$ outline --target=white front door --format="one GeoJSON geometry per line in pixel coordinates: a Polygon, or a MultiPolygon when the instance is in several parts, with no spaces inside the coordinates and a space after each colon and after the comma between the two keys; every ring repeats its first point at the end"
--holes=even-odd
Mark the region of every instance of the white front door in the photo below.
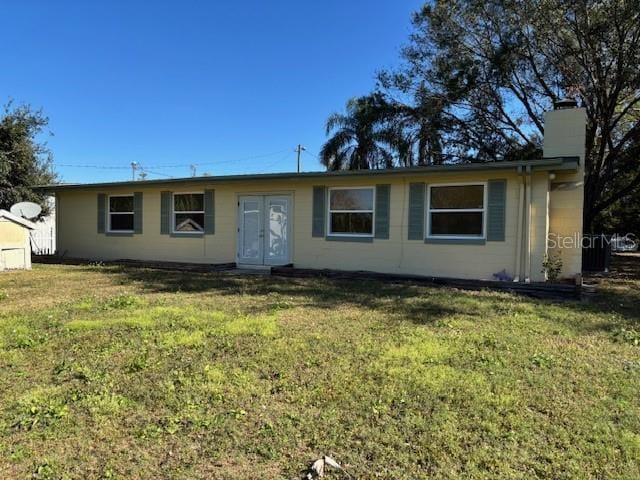
{"type": "Polygon", "coordinates": [[[267,265],[282,265],[290,263],[290,197],[278,195],[241,196],[239,200],[238,239],[238,264],[267,265]]]}

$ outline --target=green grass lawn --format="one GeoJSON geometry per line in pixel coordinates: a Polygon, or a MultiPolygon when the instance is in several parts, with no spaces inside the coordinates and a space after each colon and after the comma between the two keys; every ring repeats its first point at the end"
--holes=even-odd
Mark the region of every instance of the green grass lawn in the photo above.
{"type": "MultiPolygon", "coordinates": [[[[552,303],[502,294],[362,281],[305,280],[183,273],[117,267],[36,265],[33,271],[0,274],[0,479],[143,479],[172,478],[258,479],[299,478],[312,461],[325,454],[333,456],[356,478],[416,479],[467,478],[638,479],[640,472],[640,282],[634,275],[607,281],[603,293],[590,303],[552,303]]],[[[347,478],[333,471],[328,478],[347,478]]]]}

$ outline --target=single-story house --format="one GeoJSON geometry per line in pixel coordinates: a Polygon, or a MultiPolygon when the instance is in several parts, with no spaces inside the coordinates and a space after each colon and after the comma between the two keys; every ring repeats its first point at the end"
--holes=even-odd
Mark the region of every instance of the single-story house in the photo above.
{"type": "Polygon", "coordinates": [[[284,265],[315,269],[362,270],[386,273],[492,280],[500,272],[516,281],[544,281],[543,264],[546,254],[561,255],[563,277],[573,277],[581,274],[581,248],[567,240],[581,237],[586,119],[584,108],[556,109],[546,115],[543,159],[443,165],[383,170],[217,176],[157,180],[50,186],[56,197],[58,254],[85,259],[122,259],[267,266],[284,265]]]}
{"type": "Polygon", "coordinates": [[[30,232],[35,228],[35,224],[30,221],[18,216],[14,215],[8,211],[0,209],[0,271],[6,270],[23,269],[31,269],[31,263],[30,232]]]}

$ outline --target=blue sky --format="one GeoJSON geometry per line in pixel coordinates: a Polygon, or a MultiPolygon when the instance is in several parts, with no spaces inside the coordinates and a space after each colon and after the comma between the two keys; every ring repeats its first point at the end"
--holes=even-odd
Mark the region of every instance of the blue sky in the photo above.
{"type": "Polygon", "coordinates": [[[398,53],[410,33],[410,16],[423,2],[416,0],[227,2],[185,1],[32,2],[15,0],[3,3],[1,41],[4,46],[0,82],[0,99],[40,106],[49,117],[53,136],[45,138],[54,154],[56,169],[67,182],[81,182],[131,179],[130,162],[137,161],[147,169],[149,178],[190,175],[189,164],[198,164],[197,173],[223,174],[296,170],[294,147],[301,142],[311,153],[303,155],[303,170],[322,169],[316,157],[324,140],[324,121],[331,112],[341,110],[349,97],[366,93],[373,87],[375,71],[398,64],[398,53]],[[62,165],[91,165],[111,168],[76,168],[62,165]],[[165,165],[186,165],[171,169],[165,165]]]}

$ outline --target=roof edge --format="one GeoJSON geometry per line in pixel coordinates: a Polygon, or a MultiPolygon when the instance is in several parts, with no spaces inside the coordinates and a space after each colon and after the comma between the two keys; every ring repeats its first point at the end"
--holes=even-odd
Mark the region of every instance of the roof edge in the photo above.
{"type": "Polygon", "coordinates": [[[529,167],[533,170],[574,170],[578,168],[579,162],[579,157],[554,157],[531,160],[467,163],[373,170],[350,170],[307,172],[298,173],[294,172],[232,175],[188,177],[166,179],[108,182],[80,184],[54,184],[35,187],[39,190],[52,192],[75,189],[89,189],[111,187],[130,186],[134,185],[139,186],[168,185],[180,183],[194,184],[203,183],[219,183],[244,181],[309,179],[318,178],[382,176],[387,175],[416,175],[434,173],[470,172],[481,171],[514,170],[523,167],[529,167]]]}
{"type": "Polygon", "coordinates": [[[0,218],[6,218],[14,222],[22,225],[32,230],[37,229],[36,225],[32,222],[28,220],[21,217],[17,216],[6,210],[0,208],[0,218]]]}

